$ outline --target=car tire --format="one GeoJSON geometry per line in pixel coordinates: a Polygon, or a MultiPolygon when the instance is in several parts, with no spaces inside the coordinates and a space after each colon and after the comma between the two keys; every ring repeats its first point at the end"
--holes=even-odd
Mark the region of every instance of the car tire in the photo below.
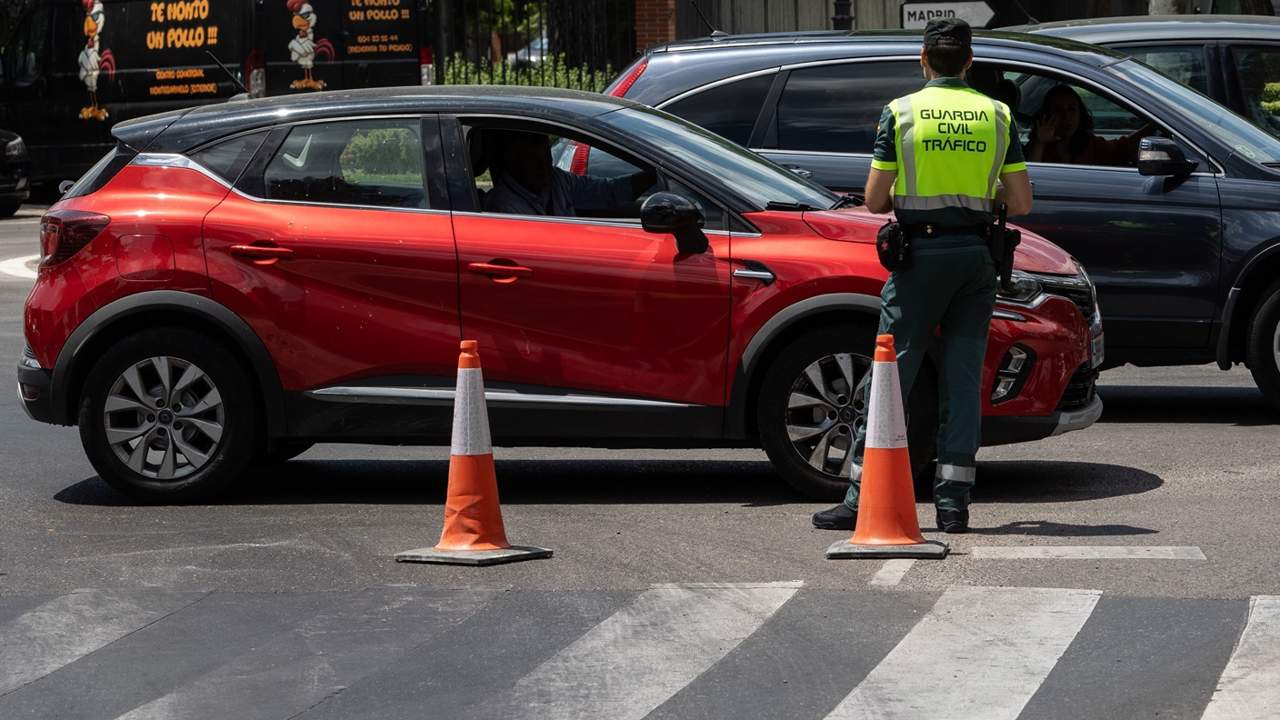
{"type": "Polygon", "coordinates": [[[142,503],[183,503],[212,498],[225,490],[245,471],[259,446],[260,412],[246,370],[225,347],[191,331],[175,328],[160,328],[137,333],[113,345],[91,369],[83,387],[78,419],[82,444],[91,463],[103,481],[142,503]]]}
{"type": "Polygon", "coordinates": [[[0,204],[0,218],[6,218],[11,217],[17,213],[21,206],[20,204],[0,204]]]}
{"type": "Polygon", "coordinates": [[[269,465],[285,463],[302,454],[314,446],[313,442],[303,441],[278,439],[273,442],[271,450],[262,452],[257,459],[257,463],[263,465],[269,465]]]}
{"type": "Polygon", "coordinates": [[[1250,324],[1247,339],[1247,363],[1256,384],[1273,407],[1280,410],[1280,281],[1271,286],[1263,296],[1263,300],[1254,314],[1250,324]]]}
{"type": "MultiPolygon", "coordinates": [[[[823,378],[833,383],[828,392],[843,407],[859,408],[866,402],[865,393],[854,387],[854,394],[863,396],[844,398],[840,355],[850,355],[861,385],[861,367],[870,368],[875,338],[875,326],[868,323],[826,326],[807,332],[788,344],[772,361],[761,384],[755,419],[760,441],[775,468],[787,483],[803,495],[814,500],[835,501],[843,498],[848,486],[848,478],[844,475],[843,452],[822,451],[828,456],[821,461],[826,469],[821,472],[811,460],[807,441],[793,442],[791,428],[798,428],[800,435],[807,433],[809,423],[816,422],[817,414],[832,412],[832,405],[790,407],[793,391],[813,398],[811,369],[816,363],[823,378]],[[813,412],[812,420],[804,415],[813,412]]],[[[908,439],[917,498],[928,499],[932,493],[932,464],[935,456],[938,424],[938,394],[936,377],[927,363],[914,385],[908,405],[908,439]]],[[[836,423],[830,447],[839,450],[850,441],[859,421],[847,423],[841,415],[827,420],[836,423]],[[839,425],[848,425],[848,434],[840,432],[839,425]]]]}

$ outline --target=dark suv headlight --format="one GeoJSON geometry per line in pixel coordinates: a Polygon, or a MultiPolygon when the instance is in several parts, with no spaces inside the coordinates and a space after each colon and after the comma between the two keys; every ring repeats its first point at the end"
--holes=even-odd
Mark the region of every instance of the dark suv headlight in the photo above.
{"type": "Polygon", "coordinates": [[[1004,302],[1024,305],[1032,302],[1043,293],[1043,288],[1040,282],[1033,276],[1023,271],[1014,270],[1008,287],[1001,287],[997,293],[997,299],[1004,302]]]}

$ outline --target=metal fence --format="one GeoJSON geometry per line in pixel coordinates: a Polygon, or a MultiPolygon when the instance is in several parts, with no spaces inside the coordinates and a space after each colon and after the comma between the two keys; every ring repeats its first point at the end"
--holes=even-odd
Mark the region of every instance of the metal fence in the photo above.
{"type": "Polygon", "coordinates": [[[439,81],[449,84],[490,84],[543,85],[599,91],[635,57],[635,0],[438,0],[437,60],[439,81]]]}

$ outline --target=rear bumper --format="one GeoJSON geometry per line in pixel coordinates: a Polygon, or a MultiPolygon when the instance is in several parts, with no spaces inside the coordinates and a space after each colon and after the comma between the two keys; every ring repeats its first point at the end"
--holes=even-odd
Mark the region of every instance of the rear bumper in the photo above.
{"type": "Polygon", "coordinates": [[[32,367],[20,360],[17,370],[18,397],[26,414],[32,419],[41,422],[53,424],[63,424],[54,411],[52,391],[52,373],[44,369],[32,367]]]}
{"type": "Polygon", "coordinates": [[[987,417],[983,419],[982,445],[989,446],[1033,441],[1091,427],[1100,417],[1104,408],[1101,398],[1095,395],[1087,405],[1076,410],[1055,412],[1047,416],[1031,417],[987,417]]]}

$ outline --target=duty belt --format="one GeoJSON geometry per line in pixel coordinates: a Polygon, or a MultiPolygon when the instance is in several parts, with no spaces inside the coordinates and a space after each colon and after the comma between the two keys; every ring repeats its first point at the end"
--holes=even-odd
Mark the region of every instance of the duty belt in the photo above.
{"type": "Polygon", "coordinates": [[[932,238],[949,235],[973,234],[985,240],[989,239],[991,230],[994,226],[990,224],[981,224],[954,226],[947,226],[930,223],[919,223],[902,225],[903,230],[910,238],[932,238]]]}

